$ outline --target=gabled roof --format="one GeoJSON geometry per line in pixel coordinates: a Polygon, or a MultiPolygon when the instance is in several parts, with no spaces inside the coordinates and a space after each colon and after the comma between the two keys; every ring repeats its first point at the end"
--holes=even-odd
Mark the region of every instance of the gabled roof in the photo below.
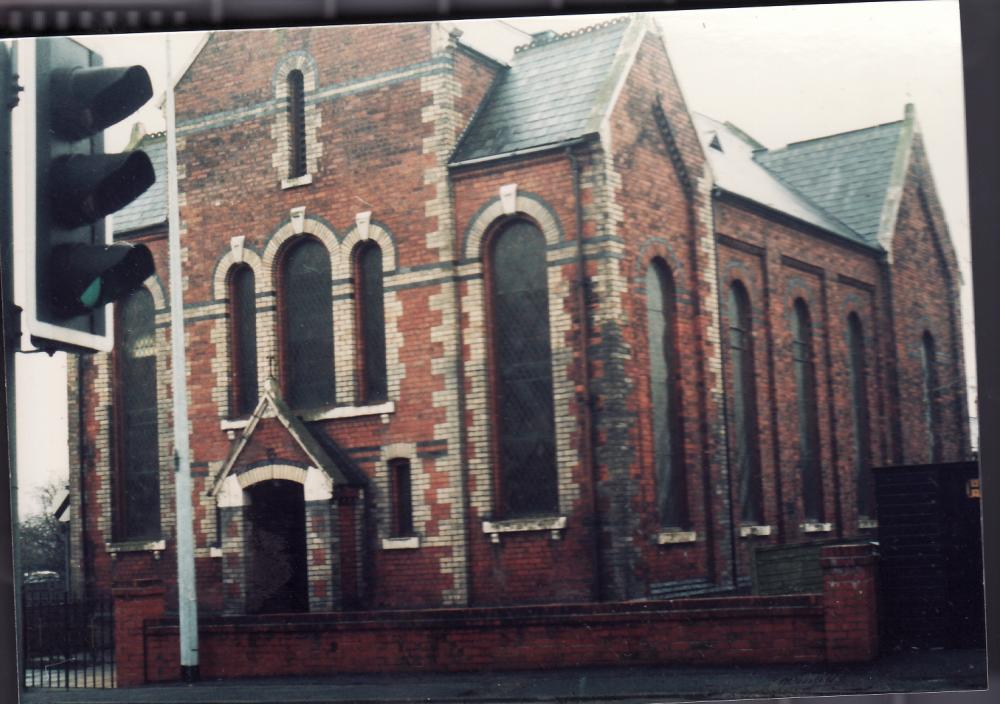
{"type": "Polygon", "coordinates": [[[760,144],[730,123],[723,123],[694,112],[692,117],[713,175],[716,187],[760,204],[853,241],[862,242],[858,235],[838,219],[819,207],[809,199],[784,183],[754,159],[755,151],[760,148],[760,144]]]}
{"type": "Polygon", "coordinates": [[[168,218],[167,205],[167,161],[165,133],[160,132],[143,137],[135,147],[146,152],[152,162],[156,179],[153,185],[135,200],[114,214],[114,230],[116,237],[148,228],[165,224],[168,218]]]}
{"type": "Polygon", "coordinates": [[[790,144],[782,149],[758,152],[754,157],[789,185],[847,225],[871,246],[879,247],[879,232],[897,153],[908,120],[903,120],[876,126],[790,144]]]}
{"type": "Polygon", "coordinates": [[[608,84],[616,80],[623,52],[628,51],[627,30],[636,22],[627,16],[564,34],[545,32],[536,34],[534,41],[516,50],[509,69],[498,77],[498,82],[462,138],[452,158],[453,163],[509,154],[565,142],[598,131],[593,118],[596,113],[601,114],[615,92],[608,84]]]}
{"type": "Polygon", "coordinates": [[[234,442],[227,458],[213,478],[210,494],[215,495],[221,488],[224,481],[236,464],[262,418],[275,417],[285,428],[314,466],[325,472],[336,485],[359,485],[361,474],[338,445],[330,438],[324,438],[322,442],[310,431],[302,420],[294,414],[279,395],[277,382],[272,378],[265,381],[263,394],[239,437],[234,442]]]}

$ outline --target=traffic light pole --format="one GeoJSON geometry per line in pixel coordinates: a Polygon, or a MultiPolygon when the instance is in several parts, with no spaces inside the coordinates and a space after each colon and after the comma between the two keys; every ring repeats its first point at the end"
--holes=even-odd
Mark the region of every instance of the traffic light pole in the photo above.
{"type": "Polygon", "coordinates": [[[186,682],[198,681],[198,632],[197,599],[193,550],[193,529],[188,420],[184,323],[176,152],[176,129],[174,109],[173,77],[170,56],[170,40],[167,36],[165,44],[167,82],[166,97],[166,134],[167,140],[169,280],[171,321],[174,436],[176,459],[175,488],[181,677],[186,682]]]}
{"type": "Polygon", "coordinates": [[[2,312],[0,323],[3,337],[6,426],[9,502],[0,502],[0,524],[11,528],[10,542],[0,545],[0,575],[10,575],[10,585],[4,584],[2,589],[3,601],[0,605],[2,637],[0,645],[6,653],[12,644],[15,657],[3,657],[0,669],[3,699],[9,701],[18,701],[23,679],[23,647],[20,624],[22,620],[21,603],[20,554],[18,536],[18,513],[16,457],[15,355],[19,347],[19,311],[13,303],[13,253],[11,112],[18,102],[17,89],[11,62],[11,55],[7,45],[0,43],[0,305],[2,312]],[[12,622],[7,621],[8,614],[13,616],[12,622]]]}

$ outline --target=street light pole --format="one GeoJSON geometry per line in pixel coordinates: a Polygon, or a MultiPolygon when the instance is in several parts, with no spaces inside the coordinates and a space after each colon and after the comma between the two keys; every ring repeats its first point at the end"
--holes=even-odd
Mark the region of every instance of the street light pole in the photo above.
{"type": "Polygon", "coordinates": [[[174,109],[173,75],[171,69],[170,40],[168,35],[165,40],[167,84],[166,93],[166,127],[167,149],[169,277],[172,351],[171,355],[175,457],[176,540],[177,550],[181,678],[186,682],[198,681],[199,675],[197,598],[194,559],[192,502],[184,329],[184,323],[176,149],[176,127],[174,109]]]}

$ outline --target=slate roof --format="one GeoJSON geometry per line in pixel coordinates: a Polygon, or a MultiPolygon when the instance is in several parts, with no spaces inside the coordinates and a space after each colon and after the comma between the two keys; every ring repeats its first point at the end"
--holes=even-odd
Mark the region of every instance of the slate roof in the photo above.
{"type": "Polygon", "coordinates": [[[519,48],[486,102],[474,118],[452,157],[453,163],[514,152],[563,142],[592,132],[587,123],[613,67],[615,57],[629,24],[629,17],[624,17],[570,33],[542,35],[530,44],[519,48]]]}
{"type": "Polygon", "coordinates": [[[858,234],[803,195],[784,183],[754,159],[755,151],[761,147],[756,141],[731,124],[721,122],[697,113],[692,113],[692,117],[713,175],[715,186],[854,241],[862,241],[858,234]]]}
{"type": "Polygon", "coordinates": [[[781,149],[757,152],[754,158],[773,172],[783,181],[847,225],[871,246],[878,247],[878,234],[884,204],[892,173],[897,147],[901,138],[905,121],[898,121],[872,127],[791,144],[781,149]]]}
{"type": "Polygon", "coordinates": [[[134,201],[114,214],[114,230],[116,235],[122,235],[150,227],[165,224],[168,218],[167,209],[167,165],[166,140],[164,132],[143,137],[136,147],[145,151],[153,164],[156,180],[154,184],[134,201]]]}

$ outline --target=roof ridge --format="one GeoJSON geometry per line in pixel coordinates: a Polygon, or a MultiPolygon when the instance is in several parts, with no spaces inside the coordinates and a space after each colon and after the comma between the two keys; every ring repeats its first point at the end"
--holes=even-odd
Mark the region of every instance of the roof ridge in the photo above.
{"type": "Polygon", "coordinates": [[[789,150],[790,148],[799,146],[810,143],[856,133],[880,128],[905,122],[905,119],[901,119],[892,121],[855,129],[830,134],[789,143],[782,147],[775,149],[765,149],[762,154],[771,154],[778,152],[789,150]]]}
{"type": "Polygon", "coordinates": [[[531,49],[543,46],[579,36],[603,29],[618,24],[629,21],[632,17],[629,15],[622,15],[622,16],[584,27],[562,33],[557,33],[551,30],[544,30],[535,34],[536,38],[526,44],[516,46],[514,50],[515,54],[531,49]]]}

